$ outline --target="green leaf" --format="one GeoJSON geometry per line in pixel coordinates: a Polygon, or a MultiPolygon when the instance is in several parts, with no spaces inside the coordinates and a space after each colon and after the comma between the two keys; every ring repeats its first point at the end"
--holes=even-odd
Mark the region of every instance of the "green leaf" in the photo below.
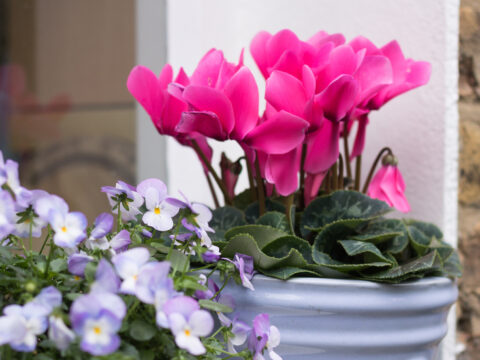
{"type": "Polygon", "coordinates": [[[407,226],[407,231],[410,243],[417,254],[421,256],[425,255],[429,250],[430,244],[433,240],[427,236],[421,231],[417,227],[411,226],[407,226]]]}
{"type": "Polygon", "coordinates": [[[282,258],[288,255],[291,249],[295,249],[299,251],[302,255],[305,260],[309,263],[313,263],[312,256],[312,248],[308,242],[298,237],[292,235],[288,235],[276,239],[266,245],[262,250],[266,255],[277,258],[282,258]]]}
{"type": "MultiPolygon", "coordinates": [[[[233,205],[237,208],[241,210],[244,210],[253,202],[250,189],[249,188],[234,197],[233,201],[233,205]]],[[[256,198],[256,194],[255,193],[254,198],[256,198]]]]}
{"type": "Polygon", "coordinates": [[[340,249],[338,244],[338,240],[346,240],[351,239],[358,234],[357,228],[367,224],[369,220],[359,219],[352,219],[350,220],[341,220],[327,225],[323,229],[315,238],[313,246],[313,257],[315,260],[315,251],[317,251],[329,254],[333,256],[341,254],[340,249]]]}
{"type": "Polygon", "coordinates": [[[129,332],[130,336],[134,339],[138,341],[147,341],[151,339],[156,335],[157,329],[148,323],[142,320],[134,320],[130,325],[129,332]]]}
{"type": "Polygon", "coordinates": [[[270,242],[278,238],[289,234],[284,231],[269,226],[263,225],[245,225],[237,227],[231,229],[225,233],[225,237],[229,242],[234,237],[239,234],[247,234],[252,236],[256,241],[260,249],[262,248],[270,242]]]}
{"type": "Polygon", "coordinates": [[[95,280],[95,276],[97,267],[98,264],[94,262],[88,262],[86,266],[84,272],[85,279],[89,282],[93,282],[95,280]]]}
{"type": "Polygon", "coordinates": [[[171,264],[172,269],[179,272],[188,271],[190,265],[189,261],[188,256],[181,252],[175,249],[173,249],[168,260],[171,264]]]}
{"type": "Polygon", "coordinates": [[[384,242],[379,246],[384,253],[398,254],[405,250],[409,244],[409,240],[406,226],[402,220],[394,219],[377,219],[372,222],[368,227],[366,231],[369,232],[383,232],[387,234],[398,233],[398,235],[384,242]]]}
{"type": "Polygon", "coordinates": [[[373,199],[361,193],[354,191],[337,191],[329,195],[318,198],[311,202],[305,210],[302,217],[300,229],[303,237],[308,236],[312,229],[319,231],[324,227],[329,224],[339,220],[354,219],[364,219],[378,217],[392,210],[385,202],[373,199]]]}
{"type": "Polygon", "coordinates": [[[85,294],[79,293],[67,293],[65,296],[68,300],[73,301],[74,301],[79,297],[85,294]]]}
{"type": "Polygon", "coordinates": [[[164,254],[168,254],[168,253],[170,249],[169,247],[164,245],[163,243],[155,242],[151,242],[149,245],[159,252],[164,254]]]}
{"type": "Polygon", "coordinates": [[[256,224],[260,225],[264,225],[271,226],[271,227],[279,229],[285,232],[289,232],[290,231],[290,227],[285,214],[275,211],[270,211],[272,212],[268,212],[259,218],[256,222],[256,224]]]}
{"type": "Polygon", "coordinates": [[[184,276],[178,280],[176,284],[176,286],[184,289],[197,290],[201,291],[205,291],[208,289],[203,285],[201,285],[198,281],[198,279],[193,277],[188,276],[184,276]]]}
{"type": "Polygon", "coordinates": [[[386,262],[380,262],[358,263],[346,263],[333,259],[327,254],[319,251],[314,251],[314,261],[319,265],[335,270],[343,272],[354,272],[374,268],[383,268],[391,266],[391,264],[386,262]]]}
{"type": "Polygon", "coordinates": [[[444,265],[443,270],[444,272],[447,276],[458,277],[462,276],[462,269],[457,251],[453,251],[450,256],[446,259],[444,261],[444,265]]]}
{"type": "Polygon", "coordinates": [[[376,281],[381,281],[398,282],[406,280],[411,277],[423,276],[421,273],[441,267],[441,259],[436,251],[433,251],[422,257],[413,260],[403,265],[369,275],[365,275],[365,278],[376,281]]]}
{"type": "Polygon", "coordinates": [[[296,275],[311,276],[318,277],[319,275],[318,273],[312,270],[302,268],[288,266],[280,268],[265,270],[260,270],[264,275],[276,278],[282,280],[286,280],[296,275]]]}
{"type": "Polygon", "coordinates": [[[219,208],[215,209],[212,213],[212,219],[209,224],[215,231],[215,233],[210,235],[213,241],[225,241],[225,232],[230,229],[234,227],[239,226],[246,224],[245,218],[243,212],[233,207],[226,206],[219,208]]]}
{"type": "Polygon", "coordinates": [[[361,241],[351,240],[338,240],[339,244],[341,244],[345,251],[349,256],[364,255],[364,263],[375,262],[381,262],[392,263],[389,259],[382,255],[381,251],[377,248],[374,244],[361,241]]]}
{"type": "Polygon", "coordinates": [[[62,272],[63,271],[67,269],[67,260],[62,258],[58,258],[53,260],[50,262],[50,270],[56,273],[62,272]]]}
{"type": "Polygon", "coordinates": [[[232,238],[227,246],[223,250],[222,254],[227,257],[232,257],[237,253],[248,255],[253,257],[254,262],[257,268],[262,270],[282,267],[291,266],[303,268],[308,264],[298,250],[292,248],[286,257],[280,258],[271,257],[262,252],[254,238],[248,234],[238,234],[232,238]]]}
{"type": "MultiPolygon", "coordinates": [[[[251,204],[245,209],[245,218],[248,224],[254,224],[259,217],[259,207],[258,202],[255,202],[251,204]]],[[[269,198],[267,198],[265,202],[265,206],[266,212],[275,211],[279,211],[277,212],[284,213],[285,211],[285,207],[284,205],[269,198]]]]}
{"type": "Polygon", "coordinates": [[[211,300],[206,299],[202,299],[198,301],[201,307],[212,311],[226,313],[230,313],[234,310],[228,306],[211,300]]]}

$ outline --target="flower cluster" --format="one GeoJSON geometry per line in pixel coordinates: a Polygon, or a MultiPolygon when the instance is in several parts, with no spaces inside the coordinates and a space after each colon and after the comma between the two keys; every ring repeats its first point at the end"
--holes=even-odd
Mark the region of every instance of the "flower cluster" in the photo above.
{"type": "Polygon", "coordinates": [[[85,358],[81,354],[99,356],[137,352],[139,357],[153,353],[169,358],[184,358],[188,355],[208,359],[225,355],[261,359],[265,350],[275,359],[280,358],[272,351],[279,341],[278,330],[273,326],[266,329],[256,323],[268,321],[267,314],[258,314],[251,327],[237,318],[230,319],[228,314],[236,308],[232,297],[220,290],[232,279],[252,290],[253,260],[248,256],[237,253],[233,260],[221,257],[219,249],[210,238],[215,231],[209,226],[212,216],[210,209],[204,205],[168,196],[166,184],[157,179],[145,179],[135,187],[120,181],[114,187],[106,186],[102,188],[112,208],[112,213],[101,213],[90,227],[83,213],[72,212],[63,198],[38,190],[26,190],[18,181],[18,164],[8,159],[5,164],[0,151],[1,164],[0,215],[0,303],[3,307],[3,314],[0,318],[0,356],[10,356],[12,352],[41,353],[52,358],[85,358]],[[44,235],[45,239],[39,252],[34,251],[33,240],[44,235]],[[211,277],[219,273],[224,283],[220,288],[211,277]]]}
{"type": "MultiPolygon", "coordinates": [[[[243,63],[243,51],[237,64],[227,62],[220,50],[212,49],[202,58],[190,77],[182,69],[173,81],[172,67],[167,64],[158,77],[145,67],[137,66],[131,71],[127,83],[128,89],[149,114],[160,133],[172,136],[184,145],[191,146],[197,153],[206,171],[214,177],[223,193],[227,204],[231,204],[234,196],[233,190],[239,171],[228,167],[229,162],[222,156],[222,182],[210,163],[212,154],[206,139],[210,138],[221,141],[234,140],[244,149],[252,191],[257,187],[258,197],[275,194],[287,197],[299,190],[300,206],[307,205],[320,192],[348,188],[360,190],[359,174],[355,179],[351,167],[352,160],[357,158],[356,166],[360,167],[370,113],[400,94],[427,83],[430,76],[430,63],[406,59],[397,41],[392,41],[382,47],[377,47],[369,39],[359,36],[347,42],[342,34],[329,34],[321,30],[306,41],[301,41],[291,30],[283,30],[273,35],[264,31],[257,34],[250,44],[250,51],[266,82],[265,94],[266,110],[259,116],[259,90],[251,72],[243,63]],[[349,137],[355,127],[356,134],[350,151],[349,137]],[[339,149],[342,138],[346,145],[342,155],[339,149]]],[[[377,181],[365,184],[363,192],[389,203],[401,211],[409,211],[401,176],[376,176],[377,181]]]]}

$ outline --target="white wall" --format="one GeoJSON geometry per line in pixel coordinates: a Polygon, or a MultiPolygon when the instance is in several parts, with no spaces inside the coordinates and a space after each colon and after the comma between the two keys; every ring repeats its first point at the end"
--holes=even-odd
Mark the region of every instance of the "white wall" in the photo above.
{"type": "MultiPolygon", "coordinates": [[[[364,159],[369,163],[381,147],[388,144],[393,148],[400,161],[400,166],[407,185],[407,195],[412,207],[411,216],[434,222],[444,229],[445,236],[452,244],[456,244],[457,218],[457,157],[458,151],[457,78],[458,0],[253,0],[167,0],[167,59],[175,67],[183,66],[190,74],[201,57],[211,46],[223,49],[229,61],[236,61],[242,47],[248,49],[249,41],[260,29],[275,32],[284,28],[291,28],[304,40],[320,29],[330,32],[342,32],[349,39],[357,35],[367,36],[379,46],[393,39],[397,39],[407,57],[431,62],[433,71],[430,83],[426,86],[399,97],[371,116],[364,159]]],[[[169,138],[166,145],[167,154],[168,184],[172,193],[180,189],[193,199],[211,204],[209,192],[200,167],[192,150],[180,146],[169,138]]],[[[140,177],[155,172],[147,162],[151,153],[147,145],[139,145],[139,163],[140,177]]],[[[454,359],[454,332],[450,332],[445,343],[444,359],[454,359]]],[[[247,51],[246,62],[255,72],[259,81],[263,81],[247,51]]],[[[140,45],[139,52],[147,51],[152,44],[140,45]]],[[[235,144],[222,144],[221,147],[236,148],[235,144]]],[[[141,132],[138,140],[143,141],[145,132],[141,132]]],[[[218,163],[220,154],[218,150],[214,162],[218,163]]],[[[138,28],[146,27],[139,23],[138,28]]]]}

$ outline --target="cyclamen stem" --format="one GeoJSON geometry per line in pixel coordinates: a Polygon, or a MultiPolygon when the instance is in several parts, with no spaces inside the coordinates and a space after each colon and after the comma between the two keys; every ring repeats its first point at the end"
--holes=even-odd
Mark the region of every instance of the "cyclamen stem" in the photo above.
{"type": "Polygon", "coordinates": [[[360,191],[361,172],[362,157],[361,153],[360,155],[358,155],[356,159],[355,174],[355,183],[354,188],[356,191],[360,191]]]}
{"type": "Polygon", "coordinates": [[[337,162],[335,162],[330,169],[332,177],[332,188],[334,191],[338,189],[338,166],[337,162]]]}
{"type": "Polygon", "coordinates": [[[339,172],[338,176],[339,180],[338,184],[338,188],[343,190],[344,188],[344,164],[343,157],[340,153],[338,163],[339,163],[338,168],[339,166],[339,172]]]}
{"type": "Polygon", "coordinates": [[[392,150],[388,147],[385,147],[381,149],[372,165],[372,166],[370,170],[366,181],[362,190],[362,193],[366,193],[368,189],[368,187],[370,183],[374,173],[379,161],[380,161],[384,154],[386,152],[390,154],[393,154],[392,150]]]}
{"type": "Polygon", "coordinates": [[[253,174],[251,166],[251,164],[245,155],[244,159],[246,164],[248,177],[250,188],[251,201],[254,202],[257,200],[257,195],[254,182],[253,174]]]}
{"type": "Polygon", "coordinates": [[[231,200],[225,185],[216,172],[203,152],[196,141],[196,140],[192,139],[191,142],[192,146],[196,152],[200,157],[202,161],[214,178],[216,182],[220,188],[224,196],[226,204],[230,205],[232,204],[232,200],[231,200]]]}
{"type": "Polygon", "coordinates": [[[300,205],[303,210],[305,207],[305,201],[304,197],[305,193],[305,172],[304,168],[306,155],[307,147],[308,146],[304,143],[302,146],[301,160],[300,169],[300,205]]]}
{"type": "Polygon", "coordinates": [[[217,195],[216,194],[213,184],[209,176],[208,172],[204,172],[209,188],[216,208],[220,207],[217,195]]]}
{"type": "Polygon", "coordinates": [[[262,216],[265,212],[266,208],[265,203],[265,193],[263,180],[261,176],[260,169],[259,161],[258,158],[258,154],[257,154],[255,162],[256,177],[257,183],[258,196],[259,210],[259,215],[262,216]]]}
{"type": "Polygon", "coordinates": [[[344,120],[343,133],[345,162],[345,165],[347,173],[347,178],[352,178],[352,173],[350,161],[350,154],[348,140],[348,120],[344,120]]]}

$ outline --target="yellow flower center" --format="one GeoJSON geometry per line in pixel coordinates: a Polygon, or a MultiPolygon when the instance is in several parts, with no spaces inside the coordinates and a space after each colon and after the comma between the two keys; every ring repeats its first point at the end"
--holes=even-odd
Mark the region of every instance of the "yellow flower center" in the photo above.
{"type": "Polygon", "coordinates": [[[190,336],[191,334],[190,330],[186,329],[184,332],[186,336],[190,336]]]}
{"type": "Polygon", "coordinates": [[[154,213],[157,215],[161,214],[160,213],[160,208],[156,207],[155,206],[154,213]]]}
{"type": "Polygon", "coordinates": [[[136,280],[138,279],[138,275],[133,275],[133,279],[136,280]]]}
{"type": "Polygon", "coordinates": [[[64,225],[61,229],[61,231],[65,233],[66,231],[67,233],[67,227],[65,226],[64,225]]]}
{"type": "Polygon", "coordinates": [[[100,327],[99,326],[95,326],[93,329],[94,333],[97,335],[101,334],[101,332],[102,332],[100,327]]]}
{"type": "Polygon", "coordinates": [[[81,279],[80,276],[74,275],[74,280],[79,281],[81,279]]]}

